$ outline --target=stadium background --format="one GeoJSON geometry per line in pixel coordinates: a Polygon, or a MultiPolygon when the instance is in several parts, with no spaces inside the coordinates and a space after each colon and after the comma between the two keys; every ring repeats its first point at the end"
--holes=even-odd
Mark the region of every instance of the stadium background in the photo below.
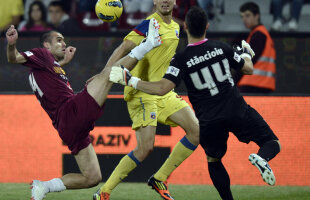
{"type": "MultiPolygon", "coordinates": [[[[28,84],[28,69],[21,66],[8,64],[6,60],[6,40],[1,36],[0,43],[0,129],[0,182],[29,182],[33,179],[47,180],[69,172],[77,172],[78,168],[67,147],[62,144],[48,117],[39,105],[28,84]]],[[[273,34],[277,51],[277,91],[270,96],[246,96],[246,100],[261,113],[280,139],[282,146],[282,152],[270,163],[276,175],[278,185],[310,185],[310,145],[310,99],[309,95],[310,75],[310,50],[310,35],[303,33],[296,33],[292,34],[273,34]]],[[[106,105],[104,115],[97,121],[97,125],[91,133],[96,151],[98,155],[104,180],[106,180],[123,155],[129,152],[136,144],[134,132],[130,127],[131,123],[125,103],[122,98],[122,87],[114,85],[106,105]]],[[[100,71],[115,48],[120,44],[125,33],[102,34],[73,36],[66,37],[66,43],[77,47],[76,55],[72,62],[65,68],[74,91],[80,91],[87,79],[100,71]]],[[[231,183],[235,185],[264,185],[257,171],[247,160],[249,154],[258,150],[255,144],[248,145],[239,143],[235,137],[230,136],[228,149],[224,162],[231,177],[231,183]]],[[[131,182],[146,182],[147,178],[157,170],[169,154],[171,149],[185,133],[179,128],[171,128],[160,125],[157,133],[154,152],[124,181],[131,182]]],[[[200,146],[197,151],[176,170],[169,179],[170,183],[177,184],[211,184],[207,168],[206,159],[200,146]]],[[[208,38],[213,39],[219,39],[232,44],[239,42],[242,38],[246,37],[246,33],[209,33],[208,38]]],[[[21,35],[18,42],[18,49],[22,51],[39,46],[38,39],[35,35],[21,35]]],[[[186,46],[186,38],[182,34],[178,50],[186,46]]],[[[185,88],[181,86],[177,90],[187,100],[185,88]]]]}

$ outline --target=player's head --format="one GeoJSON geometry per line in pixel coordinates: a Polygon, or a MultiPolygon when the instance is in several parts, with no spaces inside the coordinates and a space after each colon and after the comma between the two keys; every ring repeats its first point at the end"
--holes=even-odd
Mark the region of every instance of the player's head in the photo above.
{"type": "Polygon", "coordinates": [[[155,8],[156,8],[156,12],[157,12],[164,16],[171,15],[172,15],[172,13],[174,5],[176,5],[176,0],[153,0],[155,8]]]}
{"type": "Polygon", "coordinates": [[[40,39],[41,47],[48,49],[50,51],[57,61],[62,60],[64,57],[65,53],[66,43],[64,42],[64,38],[62,34],[56,31],[52,30],[53,31],[50,31],[43,33],[40,39]]]}
{"type": "Polygon", "coordinates": [[[205,37],[205,34],[208,27],[208,18],[206,13],[202,8],[195,6],[194,5],[187,13],[185,19],[184,27],[188,35],[189,33],[191,37],[198,38],[205,37]]]}
{"type": "Polygon", "coordinates": [[[256,3],[252,2],[248,2],[244,4],[240,7],[240,14],[242,18],[244,24],[246,28],[251,29],[260,24],[260,12],[259,7],[256,3]]]}

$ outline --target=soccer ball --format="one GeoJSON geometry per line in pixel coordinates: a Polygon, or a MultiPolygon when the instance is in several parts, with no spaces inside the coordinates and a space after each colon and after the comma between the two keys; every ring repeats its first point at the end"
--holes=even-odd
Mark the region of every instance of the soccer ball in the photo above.
{"type": "Polygon", "coordinates": [[[95,10],[97,17],[105,22],[112,22],[117,20],[121,15],[123,11],[123,6],[120,0],[98,0],[95,7],[95,10]]]}

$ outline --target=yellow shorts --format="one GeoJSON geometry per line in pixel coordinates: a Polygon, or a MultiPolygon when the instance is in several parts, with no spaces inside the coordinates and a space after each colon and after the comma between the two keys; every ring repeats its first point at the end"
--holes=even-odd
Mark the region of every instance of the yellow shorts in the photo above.
{"type": "Polygon", "coordinates": [[[132,129],[136,129],[143,126],[157,126],[157,122],[168,125],[173,126],[177,126],[179,125],[169,120],[168,117],[185,107],[189,106],[187,102],[180,97],[177,93],[171,91],[167,94],[161,97],[159,96],[152,96],[148,95],[145,97],[134,97],[130,99],[127,103],[129,113],[130,117],[133,122],[132,129]]]}

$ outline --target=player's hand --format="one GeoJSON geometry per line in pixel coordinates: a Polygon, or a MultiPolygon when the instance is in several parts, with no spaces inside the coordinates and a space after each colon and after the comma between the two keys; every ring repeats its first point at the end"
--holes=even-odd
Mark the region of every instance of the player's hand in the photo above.
{"type": "Polygon", "coordinates": [[[255,55],[255,52],[254,52],[249,44],[244,40],[243,39],[241,44],[242,46],[243,52],[249,54],[251,57],[252,59],[255,55]]]}
{"type": "Polygon", "coordinates": [[[75,54],[76,50],[76,48],[71,46],[70,46],[66,48],[65,51],[64,59],[60,62],[60,65],[63,66],[69,63],[73,58],[75,54]]]}
{"type": "Polygon", "coordinates": [[[70,46],[66,48],[65,51],[65,55],[64,59],[65,61],[70,62],[73,58],[75,54],[76,50],[76,49],[77,48],[70,46]]]}
{"type": "Polygon", "coordinates": [[[9,45],[13,45],[17,43],[16,42],[18,38],[18,33],[14,26],[15,25],[11,25],[7,31],[6,33],[6,37],[9,45]]]}
{"type": "Polygon", "coordinates": [[[127,86],[129,81],[130,80],[132,76],[128,70],[122,66],[113,66],[111,69],[110,75],[109,76],[109,80],[112,82],[121,84],[127,86]]]}
{"type": "Polygon", "coordinates": [[[134,77],[130,74],[129,70],[122,66],[113,66],[111,69],[110,75],[109,76],[109,80],[112,82],[121,84],[126,86],[130,86],[136,88],[137,84],[140,79],[136,77],[134,77]]]}

